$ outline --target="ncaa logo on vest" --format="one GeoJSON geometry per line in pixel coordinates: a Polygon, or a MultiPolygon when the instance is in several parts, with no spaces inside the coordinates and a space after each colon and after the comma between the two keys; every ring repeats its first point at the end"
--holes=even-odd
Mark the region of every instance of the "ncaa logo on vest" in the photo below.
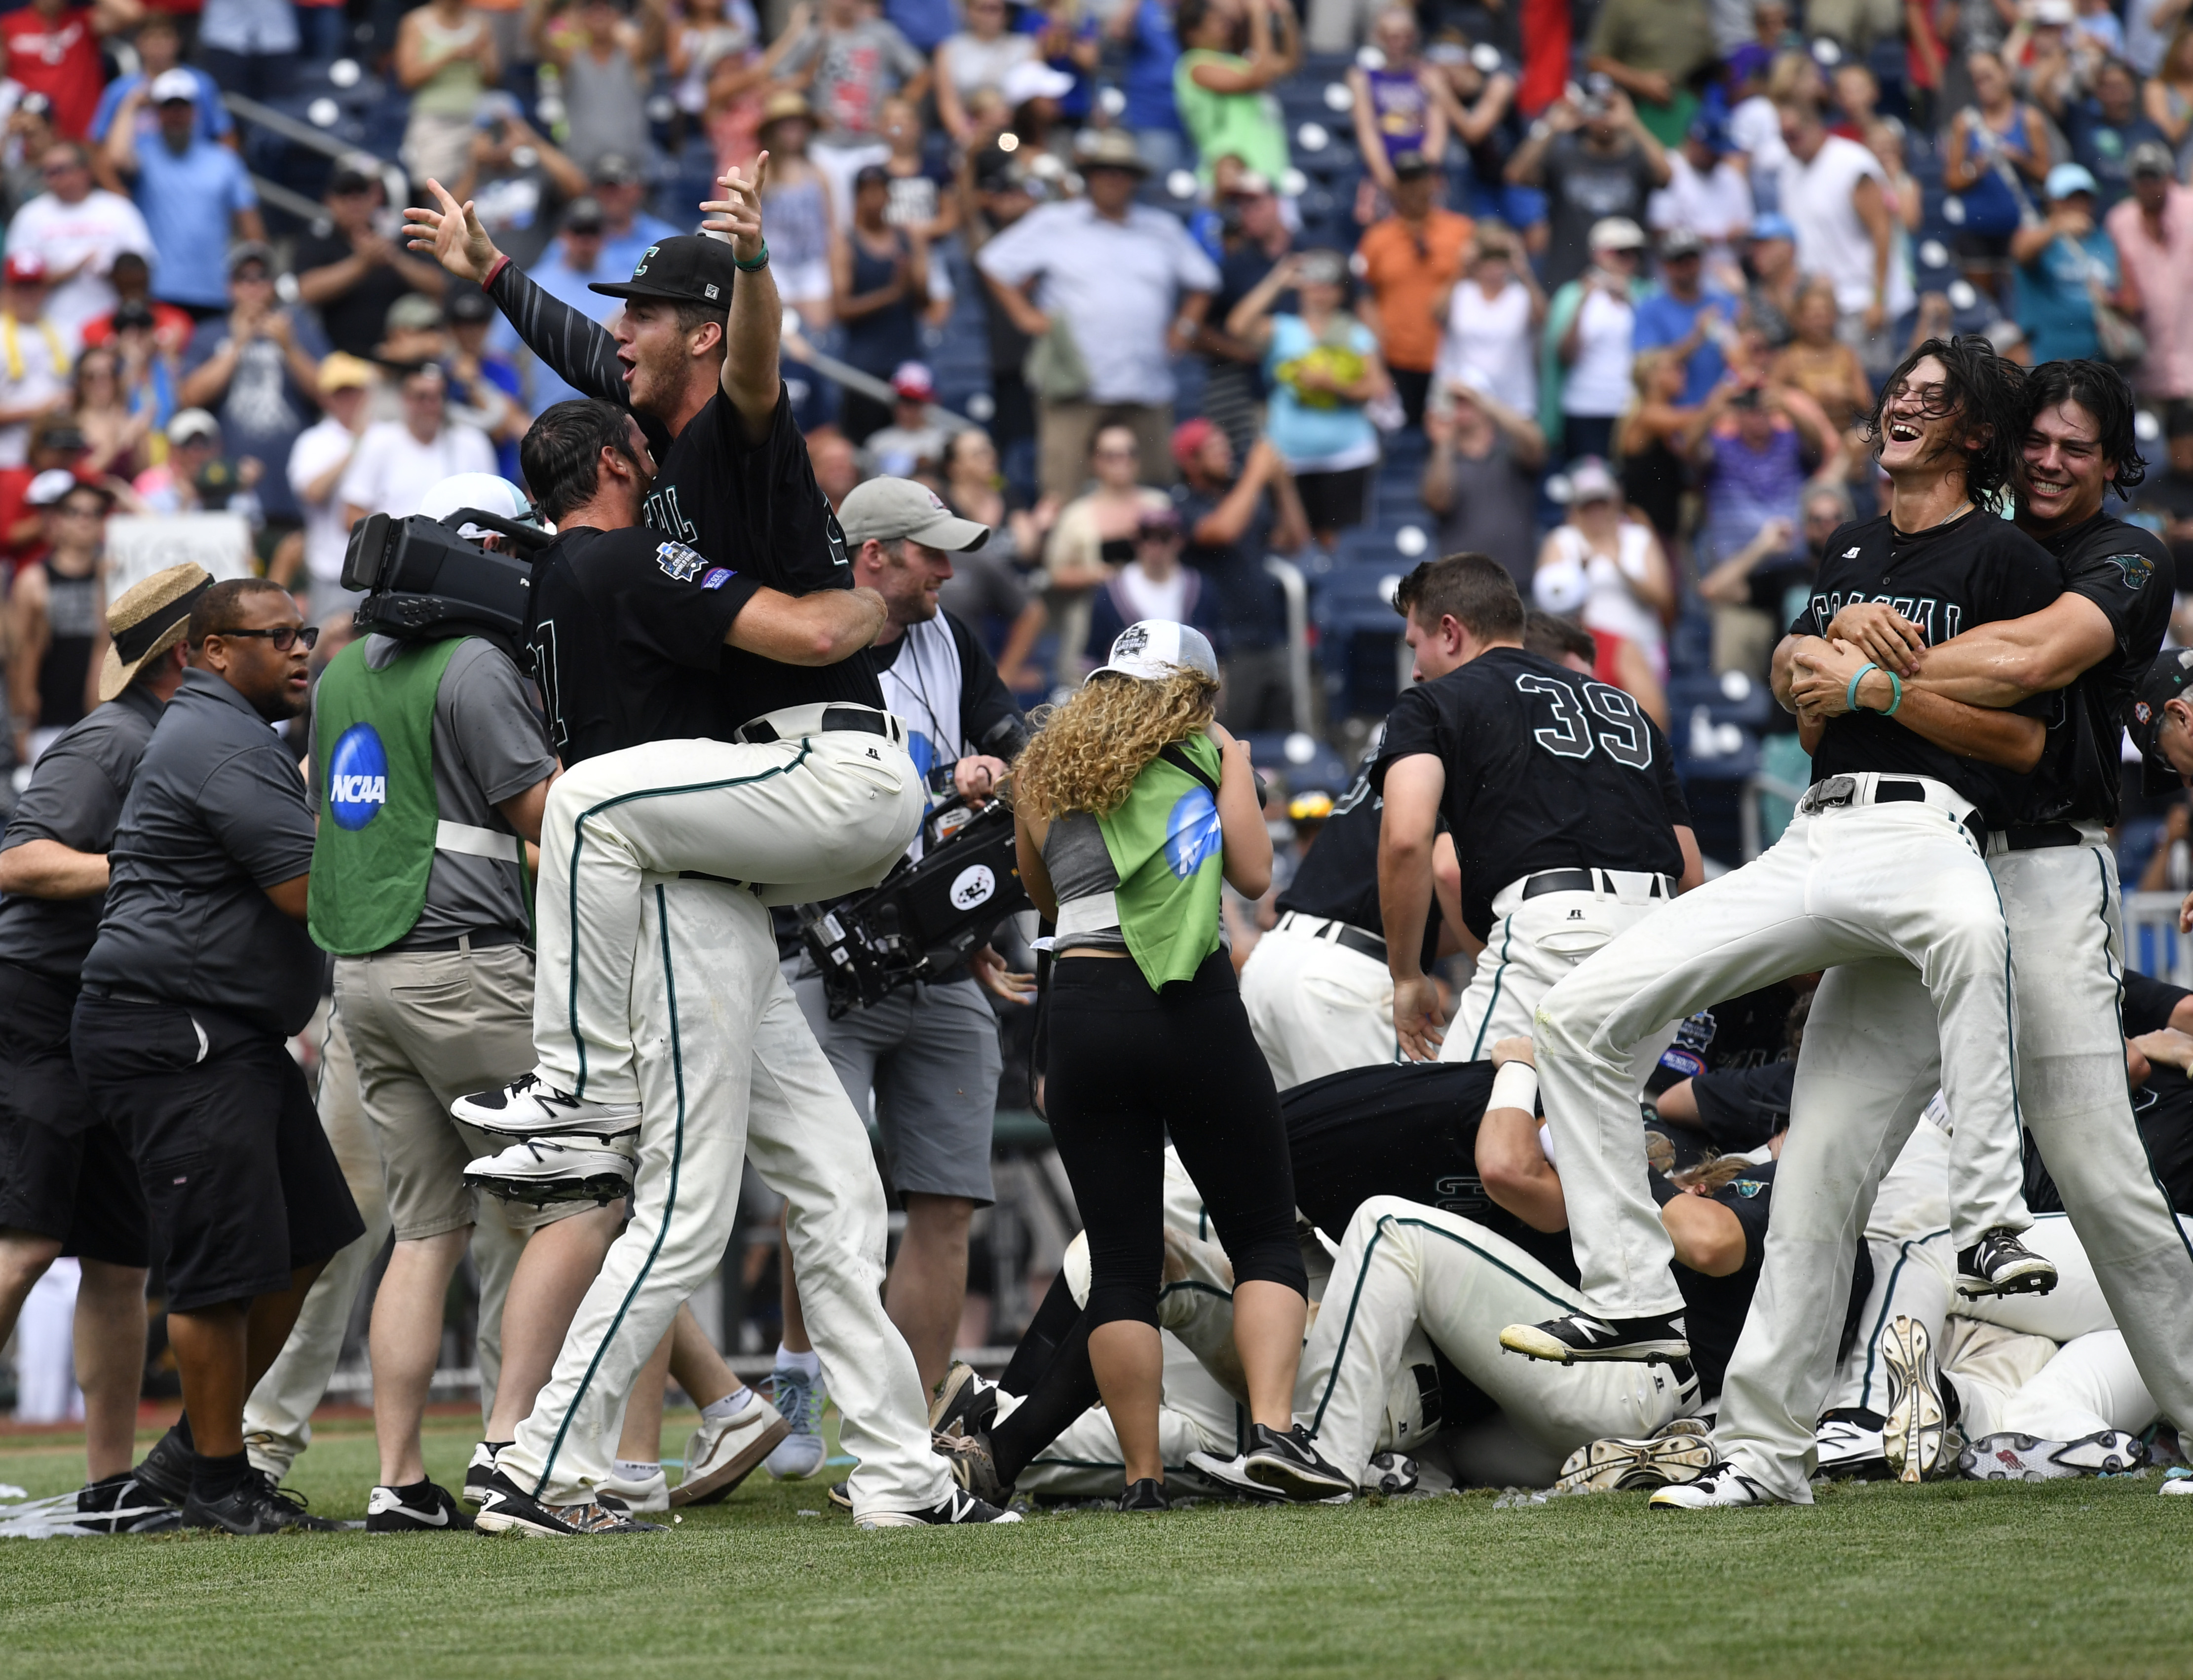
{"type": "Polygon", "coordinates": [[[336,743],[329,762],[328,801],[335,823],[343,829],[352,831],[363,828],[377,816],[386,804],[387,762],[384,744],[371,723],[358,723],[345,732],[336,743]]]}

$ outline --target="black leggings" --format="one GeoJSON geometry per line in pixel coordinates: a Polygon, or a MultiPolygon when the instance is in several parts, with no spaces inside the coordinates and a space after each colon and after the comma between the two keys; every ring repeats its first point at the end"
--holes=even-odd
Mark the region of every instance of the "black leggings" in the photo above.
{"type": "Polygon", "coordinates": [[[1087,1234],[1093,1276],[1085,1323],[1140,1322],[1155,1327],[1162,1263],[1163,1150],[1169,1137],[1198,1187],[1239,1283],[1267,1280],[1306,1294],[1307,1278],[1295,1232],[1295,1197],[1286,1135],[1274,1081],[1246,1021],[1228,955],[1221,948],[1188,980],[1154,993],[1133,960],[1065,957],[1053,968],[1049,1009],[1046,1104],[1051,1127],[1087,1234]]]}

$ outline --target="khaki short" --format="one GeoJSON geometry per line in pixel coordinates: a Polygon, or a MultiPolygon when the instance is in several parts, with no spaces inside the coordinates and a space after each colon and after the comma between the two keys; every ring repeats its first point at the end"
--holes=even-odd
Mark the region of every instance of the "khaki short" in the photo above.
{"type": "MultiPolygon", "coordinates": [[[[533,1066],[534,959],[530,951],[515,944],[472,951],[391,951],[336,960],[335,995],[357,1066],[360,1103],[379,1147],[394,1235],[399,1240],[421,1240],[474,1224],[476,1193],[462,1182],[469,1162],[499,1151],[508,1142],[455,1121],[449,1109],[455,1098],[505,1083],[533,1066]]],[[[574,1201],[535,1209],[518,1203],[506,1203],[506,1222],[522,1231],[536,1229],[594,1205],[574,1201]]]]}

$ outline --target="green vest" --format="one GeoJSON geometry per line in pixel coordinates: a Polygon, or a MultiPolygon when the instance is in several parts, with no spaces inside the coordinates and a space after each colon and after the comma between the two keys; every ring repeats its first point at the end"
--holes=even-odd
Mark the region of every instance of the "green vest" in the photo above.
{"type": "Polygon", "coordinates": [[[406,645],[390,666],[378,671],[367,666],[363,637],[332,660],[319,680],[315,700],[313,769],[322,800],[308,891],[308,928],[316,943],[339,956],[381,951],[408,934],[423,910],[435,855],[438,820],[432,748],[434,709],[442,676],[463,637],[406,645]]]}
{"type": "Polygon", "coordinates": [[[1219,749],[1207,735],[1199,734],[1165,750],[1143,768],[1123,805],[1098,821],[1120,883],[1115,894],[1119,924],[1129,951],[1153,989],[1191,978],[1221,943],[1222,834],[1215,797],[1222,773],[1219,749]]]}

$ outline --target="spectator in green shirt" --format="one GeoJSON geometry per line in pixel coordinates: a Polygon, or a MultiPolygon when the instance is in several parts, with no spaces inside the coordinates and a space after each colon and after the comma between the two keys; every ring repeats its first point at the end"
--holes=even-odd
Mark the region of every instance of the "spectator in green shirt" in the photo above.
{"type": "Polygon", "coordinates": [[[1215,159],[1237,155],[1249,169],[1276,182],[1291,167],[1284,118],[1268,88],[1300,68],[1303,54],[1298,26],[1290,0],[1182,0],[1175,20],[1177,36],[1184,49],[1174,69],[1175,100],[1182,123],[1198,150],[1200,179],[1209,188],[1215,159]],[[1245,34],[1246,55],[1235,50],[1245,34]]]}
{"type": "Polygon", "coordinates": [[[1713,63],[1713,43],[1705,0],[1605,0],[1589,43],[1589,69],[1607,75],[1632,97],[1642,123],[1665,146],[1679,145],[1699,106],[1696,92],[1688,83],[1713,63]]]}

